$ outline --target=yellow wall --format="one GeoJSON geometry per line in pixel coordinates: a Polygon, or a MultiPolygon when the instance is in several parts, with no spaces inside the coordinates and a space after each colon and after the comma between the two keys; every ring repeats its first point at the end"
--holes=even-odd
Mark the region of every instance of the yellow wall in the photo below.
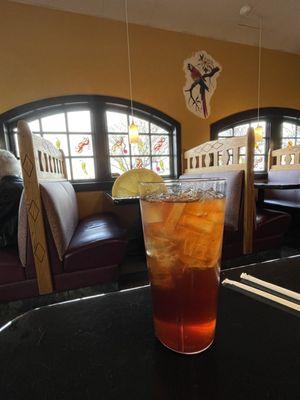
{"type": "MultiPolygon", "coordinates": [[[[70,13],[14,3],[1,0],[0,5],[1,22],[0,27],[0,50],[2,57],[0,68],[0,113],[22,104],[39,99],[70,94],[101,94],[129,98],[125,26],[123,23],[70,13]]],[[[209,124],[235,112],[257,107],[257,48],[253,47],[134,25],[130,25],[133,67],[133,96],[135,100],[157,108],[179,121],[182,125],[182,146],[186,149],[205,141],[209,136],[209,124]],[[206,120],[200,119],[187,110],[182,91],[185,80],[183,69],[183,61],[197,51],[203,49],[212,55],[223,67],[211,105],[211,116],[206,120]]],[[[282,106],[300,109],[300,56],[269,50],[263,50],[262,59],[262,106],[282,106]]]]}
{"type": "MultiPolygon", "coordinates": [[[[28,102],[49,97],[74,94],[101,94],[129,98],[127,60],[126,35],[124,23],[15,3],[1,0],[0,5],[1,22],[0,27],[0,51],[2,61],[0,65],[0,113],[28,102]]],[[[180,122],[182,127],[182,148],[187,149],[209,139],[209,127],[211,123],[233,113],[257,107],[257,48],[185,34],[172,32],[135,25],[130,25],[130,33],[132,56],[133,94],[134,100],[147,104],[164,112],[180,122]],[[183,69],[183,61],[199,50],[206,50],[223,68],[217,82],[217,88],[211,102],[211,115],[207,120],[200,119],[187,110],[182,91],[185,80],[183,69]]],[[[300,109],[300,56],[281,52],[264,49],[262,55],[262,90],[261,107],[280,106],[300,109]]],[[[88,195],[79,194],[82,215],[86,215],[88,206],[93,203],[93,210],[101,209],[103,203],[99,198],[100,194],[93,193],[88,195]]]]}

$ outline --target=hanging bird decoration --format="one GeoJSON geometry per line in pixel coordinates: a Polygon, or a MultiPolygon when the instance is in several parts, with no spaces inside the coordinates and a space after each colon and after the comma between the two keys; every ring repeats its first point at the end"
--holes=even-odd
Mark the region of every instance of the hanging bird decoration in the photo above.
{"type": "Polygon", "coordinates": [[[184,90],[185,96],[188,92],[187,101],[187,105],[190,110],[197,115],[203,118],[208,118],[210,109],[209,102],[211,97],[216,87],[216,79],[221,70],[221,66],[212,59],[213,58],[203,51],[197,53],[192,57],[184,62],[184,68],[187,80],[186,87],[184,90]]]}

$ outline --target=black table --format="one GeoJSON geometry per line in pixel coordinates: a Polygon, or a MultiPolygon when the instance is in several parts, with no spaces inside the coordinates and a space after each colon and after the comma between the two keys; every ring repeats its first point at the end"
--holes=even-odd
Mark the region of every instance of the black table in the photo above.
{"type": "MultiPolygon", "coordinates": [[[[142,288],[48,306],[27,313],[15,320],[0,333],[0,377],[1,399],[9,400],[76,399],[84,400],[95,399],[168,400],[221,399],[240,400],[251,399],[298,399],[300,391],[299,375],[300,367],[300,318],[224,287],[220,289],[219,311],[215,343],[210,349],[200,355],[186,356],[177,354],[163,347],[155,338],[153,333],[149,287],[142,288]]],[[[223,271],[221,277],[238,278],[241,272],[250,272],[254,275],[295,290],[300,291],[300,257],[296,257],[223,271]]]]}
{"type": "Polygon", "coordinates": [[[264,202],[264,191],[269,189],[269,190],[273,189],[280,190],[285,190],[300,189],[300,183],[286,183],[258,182],[254,182],[254,186],[258,191],[258,197],[257,202],[259,206],[262,206],[264,202]]]}
{"type": "Polygon", "coordinates": [[[105,196],[111,201],[115,204],[118,205],[139,204],[139,196],[126,197],[122,198],[118,197],[113,197],[111,193],[109,192],[105,192],[105,196]]]}

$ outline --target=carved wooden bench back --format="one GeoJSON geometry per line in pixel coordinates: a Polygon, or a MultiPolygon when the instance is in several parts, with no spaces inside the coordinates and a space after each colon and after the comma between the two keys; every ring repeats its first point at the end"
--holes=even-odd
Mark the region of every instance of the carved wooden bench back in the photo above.
{"type": "Polygon", "coordinates": [[[25,121],[18,121],[18,138],[24,186],[25,199],[34,258],[38,284],[40,294],[49,293],[53,291],[53,287],[47,246],[44,222],[42,212],[42,204],[40,195],[39,180],[66,180],[67,178],[65,161],[63,153],[59,150],[50,142],[43,138],[33,134],[25,121]]]}
{"type": "Polygon", "coordinates": [[[273,170],[279,170],[300,169],[300,145],[297,146],[282,148],[275,150],[269,149],[268,165],[268,170],[272,169],[273,170]]]}

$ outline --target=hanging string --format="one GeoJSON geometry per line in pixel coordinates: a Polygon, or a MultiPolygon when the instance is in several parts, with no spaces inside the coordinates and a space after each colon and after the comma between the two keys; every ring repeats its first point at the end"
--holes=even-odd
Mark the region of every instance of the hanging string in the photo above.
{"type": "Polygon", "coordinates": [[[259,126],[260,114],[260,102],[261,84],[261,56],[262,38],[262,17],[259,17],[259,41],[258,64],[258,87],[257,110],[257,117],[258,119],[257,126],[259,126]]]}
{"type": "Polygon", "coordinates": [[[129,1],[125,0],[125,13],[126,31],[127,43],[128,63],[128,68],[129,80],[130,100],[131,107],[132,123],[133,121],[133,105],[132,86],[132,82],[131,63],[130,45],[129,32],[128,13],[128,2],[129,1]]]}

